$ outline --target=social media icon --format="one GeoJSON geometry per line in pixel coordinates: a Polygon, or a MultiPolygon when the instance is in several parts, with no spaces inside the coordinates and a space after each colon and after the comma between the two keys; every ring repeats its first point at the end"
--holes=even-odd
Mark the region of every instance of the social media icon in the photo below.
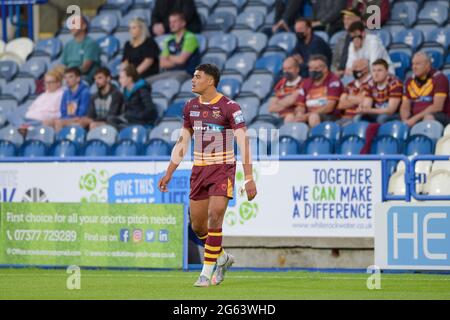
{"type": "Polygon", "coordinates": [[[169,240],[169,234],[168,230],[160,230],[159,233],[159,242],[168,242],[169,240]]]}
{"type": "Polygon", "coordinates": [[[128,242],[129,240],[130,235],[129,234],[129,230],[127,229],[121,229],[120,232],[120,241],[123,242],[128,242]]]}
{"type": "Polygon", "coordinates": [[[141,242],[143,239],[143,234],[142,230],[138,229],[135,229],[133,232],[133,242],[141,242]]]}
{"type": "Polygon", "coordinates": [[[148,242],[153,242],[155,239],[155,234],[154,230],[147,230],[145,234],[145,241],[148,242]]]}

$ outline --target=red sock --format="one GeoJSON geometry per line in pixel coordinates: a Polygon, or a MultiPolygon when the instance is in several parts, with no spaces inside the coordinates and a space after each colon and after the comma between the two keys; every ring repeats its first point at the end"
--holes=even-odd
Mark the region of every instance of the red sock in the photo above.
{"type": "Polygon", "coordinates": [[[218,228],[220,229],[208,229],[208,235],[206,240],[204,258],[204,262],[205,264],[214,265],[216,262],[218,257],[222,250],[222,228],[218,228]]]}

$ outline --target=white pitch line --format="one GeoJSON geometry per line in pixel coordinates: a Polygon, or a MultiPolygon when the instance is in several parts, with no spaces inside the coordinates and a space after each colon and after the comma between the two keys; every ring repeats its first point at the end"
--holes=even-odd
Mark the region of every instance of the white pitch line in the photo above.
{"type": "MultiPolygon", "coordinates": [[[[228,273],[228,278],[245,279],[276,279],[283,280],[281,279],[294,280],[317,280],[321,281],[326,280],[343,280],[364,281],[368,279],[365,277],[327,277],[319,277],[279,276],[267,275],[263,276],[249,275],[233,275],[232,273],[228,273]]],[[[98,278],[106,278],[115,277],[119,278],[123,277],[132,278],[187,278],[189,275],[177,275],[139,274],[100,274],[96,275],[92,274],[85,274],[81,271],[81,277],[98,278]]],[[[421,281],[425,282],[432,281],[450,281],[450,278],[429,279],[404,277],[392,277],[389,275],[381,275],[383,280],[410,281],[421,281]]],[[[20,274],[2,275],[0,272],[0,278],[13,277],[67,277],[67,274],[20,274]]],[[[424,275],[427,276],[439,276],[437,275],[424,275]]]]}

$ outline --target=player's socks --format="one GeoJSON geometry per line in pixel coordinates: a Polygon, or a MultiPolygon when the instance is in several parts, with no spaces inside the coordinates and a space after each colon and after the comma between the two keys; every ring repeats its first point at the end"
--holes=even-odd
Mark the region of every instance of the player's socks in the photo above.
{"type": "Polygon", "coordinates": [[[222,228],[217,229],[208,229],[208,235],[205,246],[204,255],[204,261],[203,268],[201,274],[205,276],[209,279],[211,279],[217,259],[222,250],[222,228]]]}
{"type": "Polygon", "coordinates": [[[207,234],[203,236],[201,236],[197,235],[198,239],[203,243],[204,246],[206,243],[206,241],[208,237],[208,234],[207,234]]]}

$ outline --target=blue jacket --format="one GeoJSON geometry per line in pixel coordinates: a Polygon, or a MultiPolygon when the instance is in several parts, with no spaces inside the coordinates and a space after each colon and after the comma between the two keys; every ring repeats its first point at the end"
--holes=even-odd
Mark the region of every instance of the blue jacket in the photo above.
{"type": "Polygon", "coordinates": [[[61,118],[66,118],[81,117],[86,116],[89,107],[90,99],[90,89],[85,83],[81,82],[76,92],[74,93],[67,87],[64,92],[61,103],[61,118]]]}

